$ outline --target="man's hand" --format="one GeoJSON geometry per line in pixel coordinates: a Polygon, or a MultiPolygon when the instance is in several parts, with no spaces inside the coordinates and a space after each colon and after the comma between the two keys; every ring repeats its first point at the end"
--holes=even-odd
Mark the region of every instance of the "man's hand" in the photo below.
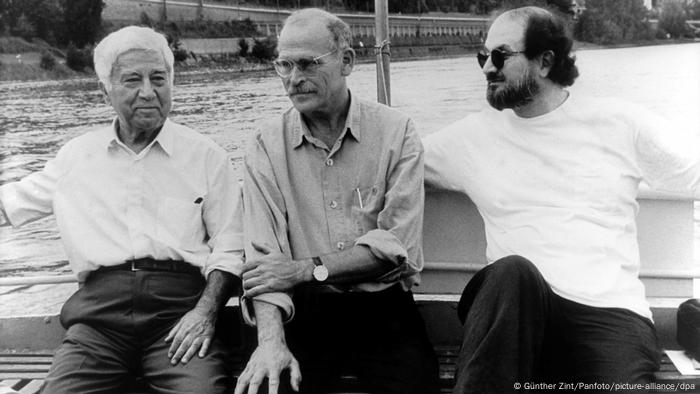
{"type": "Polygon", "coordinates": [[[249,299],[264,293],[287,291],[299,284],[308,281],[312,281],[313,263],[305,264],[305,260],[298,261],[292,260],[281,253],[273,251],[269,248],[263,245],[259,245],[254,242],[252,244],[257,251],[264,255],[259,258],[250,260],[243,265],[243,272],[242,276],[244,293],[249,299]]]}
{"type": "Polygon", "coordinates": [[[288,368],[290,372],[290,382],[293,390],[298,392],[300,383],[302,378],[299,365],[285,344],[279,341],[261,342],[252,355],[245,368],[238,379],[234,394],[245,394],[247,389],[247,394],[256,394],[265,377],[268,377],[268,394],[277,394],[280,383],[280,375],[284,370],[288,368]]]}
{"type": "Polygon", "coordinates": [[[181,361],[185,365],[198,351],[200,359],[205,356],[209,348],[215,331],[216,319],[216,313],[208,313],[196,307],[183,316],[180,320],[170,331],[164,340],[167,342],[172,342],[168,352],[168,357],[171,358],[171,363],[174,365],[181,361]]]}

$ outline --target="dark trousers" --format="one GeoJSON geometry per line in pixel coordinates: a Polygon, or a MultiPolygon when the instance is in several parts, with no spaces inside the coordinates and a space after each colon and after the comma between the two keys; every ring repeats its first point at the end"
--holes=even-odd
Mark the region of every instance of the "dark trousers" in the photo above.
{"type": "Polygon", "coordinates": [[[372,393],[428,394],[439,393],[437,360],[426,334],[424,324],[416,306],[411,292],[405,292],[398,284],[386,290],[374,293],[319,294],[312,285],[295,290],[294,300],[296,314],[285,330],[290,349],[300,363],[302,374],[301,393],[329,394],[339,390],[338,384],[342,376],[350,374],[358,377],[357,387],[353,387],[353,392],[372,393]]]}
{"type": "MultiPolygon", "coordinates": [[[[459,315],[464,324],[464,336],[458,360],[454,393],[480,393],[539,392],[525,387],[525,383],[560,382],[577,384],[606,383],[648,383],[659,366],[660,354],[655,328],[650,321],[628,310],[617,308],[596,308],[571,301],[555,295],[538,270],[530,261],[518,256],[508,256],[479,271],[464,289],[458,308],[459,315]]],[[[609,390],[596,391],[595,386],[578,386],[577,392],[608,392],[609,390]]]]}
{"type": "Polygon", "coordinates": [[[199,275],[170,272],[136,271],[97,271],[89,275],[82,287],[65,303],[61,312],[61,322],[67,330],[64,340],[56,354],[42,391],[47,394],[76,393],[124,393],[135,377],[141,377],[148,391],[158,393],[224,393],[231,387],[230,352],[217,337],[204,358],[194,357],[186,364],[171,365],[167,354],[170,344],[165,342],[164,338],[181,317],[195,306],[205,285],[204,279],[199,275]]]}

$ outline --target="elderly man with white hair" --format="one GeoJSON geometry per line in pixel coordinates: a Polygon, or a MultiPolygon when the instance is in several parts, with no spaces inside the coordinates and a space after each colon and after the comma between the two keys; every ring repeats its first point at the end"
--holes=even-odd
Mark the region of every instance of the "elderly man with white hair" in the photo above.
{"type": "Polygon", "coordinates": [[[67,331],[45,382],[44,393],[121,393],[132,377],[140,377],[150,391],[161,393],[224,393],[231,382],[226,363],[229,351],[214,334],[218,313],[237,286],[243,261],[241,193],[225,151],[211,140],[190,129],[169,120],[173,82],[173,55],[164,37],[148,28],[130,26],[108,35],[95,49],[95,67],[106,102],[114,108],[117,115],[111,125],[81,135],[65,145],[43,170],[0,188],[0,223],[18,226],[54,213],[71,267],[79,279],[80,288],[63,306],[60,319],[67,331]]]}

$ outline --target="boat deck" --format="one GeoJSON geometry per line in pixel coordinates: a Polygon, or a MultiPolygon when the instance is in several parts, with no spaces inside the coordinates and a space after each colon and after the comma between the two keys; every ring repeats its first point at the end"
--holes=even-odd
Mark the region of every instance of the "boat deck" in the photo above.
{"type": "MultiPolygon", "coordinates": [[[[9,393],[13,390],[23,394],[34,394],[38,393],[51,364],[52,352],[7,352],[0,354],[0,394],[9,393]]],[[[675,392],[696,393],[700,392],[700,376],[686,376],[680,375],[667,356],[664,354],[660,371],[655,374],[655,381],[656,389],[651,390],[650,393],[671,393],[675,392]]],[[[436,347],[440,363],[440,379],[443,393],[450,393],[453,382],[457,352],[457,348],[453,346],[436,347]]],[[[354,379],[351,375],[344,378],[347,389],[353,392],[354,379]]],[[[244,361],[241,357],[234,367],[236,376],[244,368],[244,361]]],[[[133,394],[137,394],[140,390],[136,390],[133,394]]]]}
{"type": "MultiPolygon", "coordinates": [[[[453,382],[457,350],[463,329],[456,316],[456,306],[463,288],[473,274],[485,265],[485,242],[483,221],[473,204],[465,196],[447,192],[427,192],[426,197],[424,243],[425,267],[421,286],[415,289],[414,297],[425,322],[429,337],[437,350],[440,361],[440,378],[444,392],[449,392],[453,382]]],[[[660,196],[649,195],[640,200],[640,210],[638,218],[640,253],[642,263],[640,276],[645,285],[661,347],[668,349],[681,349],[676,341],[676,312],[678,305],[686,299],[700,296],[700,291],[694,283],[700,283],[700,269],[693,259],[694,240],[693,201],[660,196]]],[[[0,394],[11,392],[37,393],[50,367],[53,350],[60,344],[64,331],[59,322],[58,311],[49,314],[0,317],[0,394]]],[[[225,329],[234,349],[240,348],[240,359],[233,367],[234,375],[242,370],[250,346],[255,343],[255,331],[241,326],[237,299],[233,299],[220,321],[230,323],[225,329]]],[[[700,376],[682,376],[664,355],[661,370],[655,374],[653,393],[688,392],[700,393],[700,376]]],[[[42,282],[36,277],[30,282],[25,278],[0,278],[0,286],[10,286],[57,282],[42,282]]],[[[343,392],[362,393],[353,377],[349,376],[343,380],[343,392]]],[[[30,299],[32,293],[22,293],[24,303],[45,301],[40,298],[30,299]]]]}

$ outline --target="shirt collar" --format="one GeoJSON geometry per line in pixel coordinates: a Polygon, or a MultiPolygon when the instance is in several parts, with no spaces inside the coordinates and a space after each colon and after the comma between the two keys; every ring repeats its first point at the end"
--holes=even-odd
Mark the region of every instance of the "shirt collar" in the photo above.
{"type": "MultiPolygon", "coordinates": [[[[155,139],[146,150],[150,150],[151,147],[157,144],[169,156],[171,156],[174,148],[174,136],[172,128],[172,123],[167,117],[161,129],[155,139]]],[[[107,141],[107,149],[112,148],[120,145],[125,147],[124,143],[119,140],[117,132],[117,127],[118,117],[115,117],[110,127],[107,141]]]]}
{"type": "MultiPolygon", "coordinates": [[[[343,133],[341,133],[340,138],[343,139],[346,132],[354,138],[358,142],[360,142],[361,136],[360,120],[361,116],[361,110],[359,100],[354,100],[350,91],[349,90],[350,104],[343,133]]],[[[296,148],[303,144],[305,138],[308,142],[312,137],[308,128],[303,120],[300,112],[294,110],[294,115],[292,121],[292,138],[293,148],[296,148]]]]}

